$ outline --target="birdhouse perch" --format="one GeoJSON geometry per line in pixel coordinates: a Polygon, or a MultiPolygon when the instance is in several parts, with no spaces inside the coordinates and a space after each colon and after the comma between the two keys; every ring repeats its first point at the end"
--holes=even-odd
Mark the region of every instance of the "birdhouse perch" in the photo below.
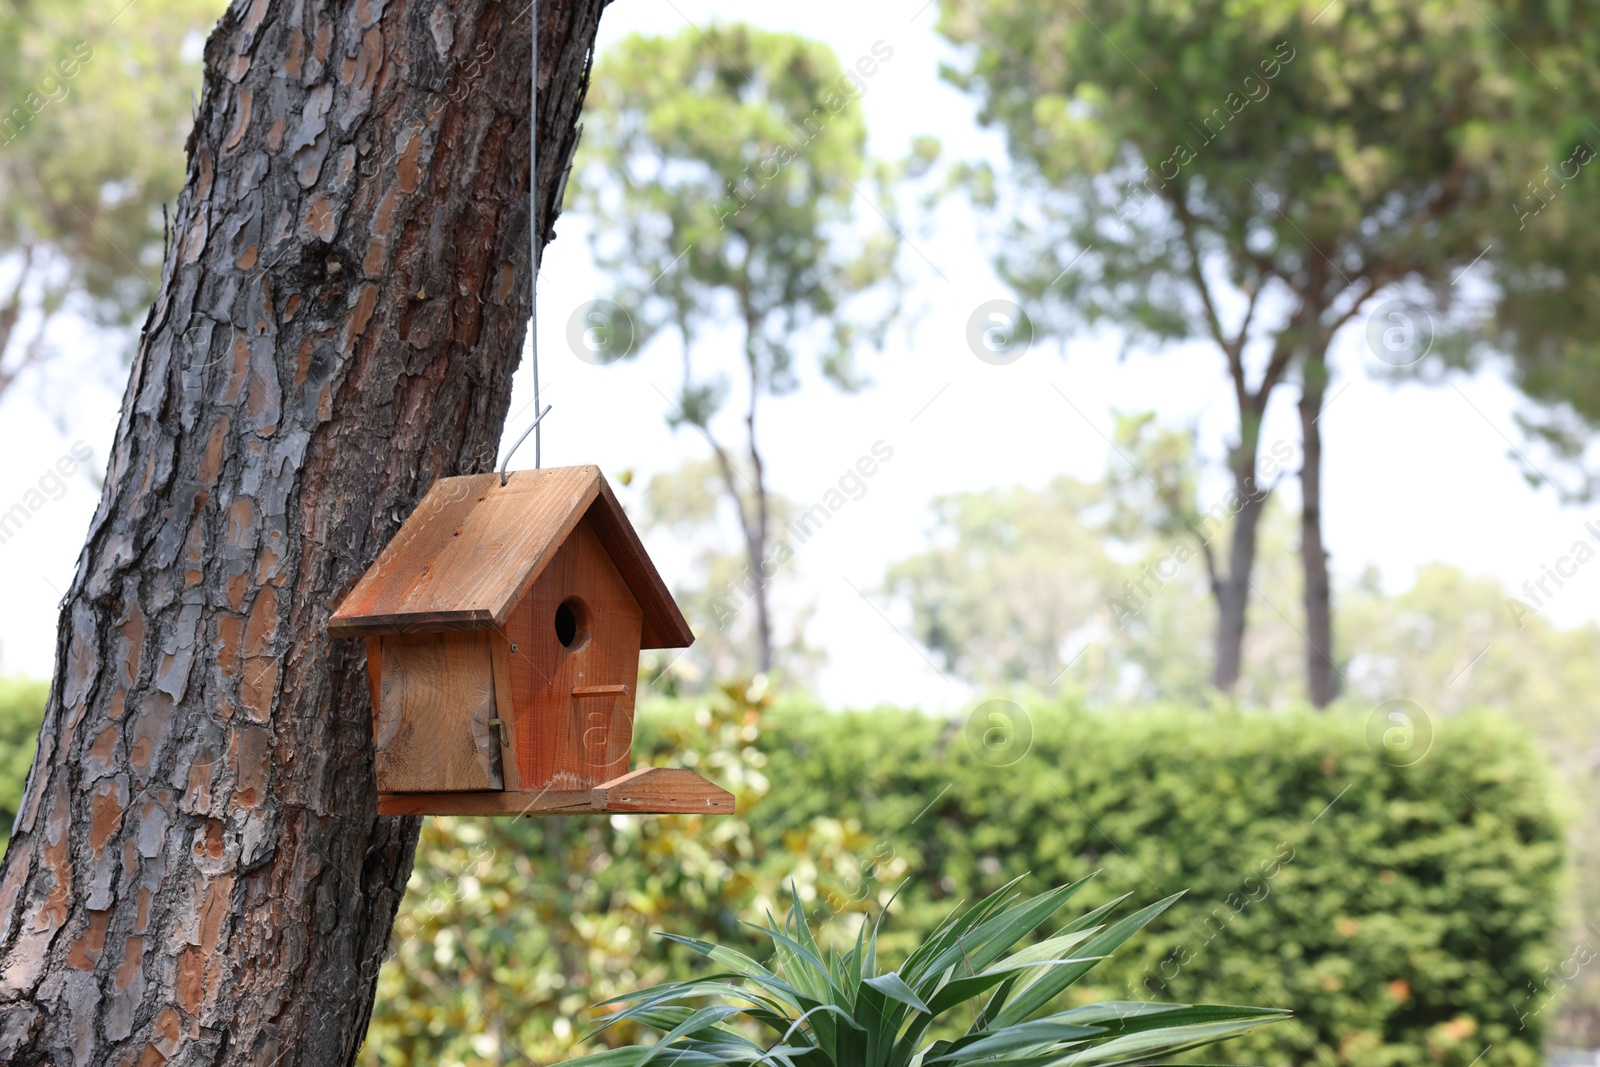
{"type": "Polygon", "coordinates": [[[332,637],[365,637],[371,685],[379,811],[386,814],[732,813],[733,795],[690,771],[655,767],[629,772],[638,659],[642,648],[687,648],[693,634],[598,467],[584,466],[515,472],[503,487],[497,473],[445,478],[435,484],[329,620],[332,637]]]}

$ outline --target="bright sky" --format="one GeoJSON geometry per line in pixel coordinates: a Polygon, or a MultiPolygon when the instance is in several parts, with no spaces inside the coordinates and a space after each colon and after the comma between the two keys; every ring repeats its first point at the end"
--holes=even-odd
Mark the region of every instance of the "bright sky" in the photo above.
{"type": "MultiPolygon", "coordinates": [[[[879,440],[894,451],[854,500],[797,553],[798,599],[815,604],[807,636],[830,655],[819,681],[822,698],[833,704],[896,703],[955,709],[971,695],[943,678],[902,635],[904,620],[876,594],[887,564],[923,546],[932,497],[1017,483],[1038,487],[1060,472],[1094,479],[1105,469],[1112,410],[1154,409],[1173,423],[1199,422],[1214,450],[1233,423],[1220,357],[1204,349],[1117,359],[1115,343],[1101,339],[1037,345],[1014,364],[994,366],[977,359],[964,341],[968,317],[979,304],[1009,295],[988,267],[996,243],[990,223],[952,207],[908,255],[926,314],[865,364],[875,384],[852,397],[815,384],[766,406],[761,432],[774,489],[804,504],[818,500],[879,440]]],[[[1325,417],[1327,535],[1336,576],[1347,579],[1374,563],[1392,589],[1404,588],[1421,564],[1440,559],[1518,586],[1565,552],[1600,511],[1562,508],[1549,492],[1531,491],[1508,458],[1517,396],[1490,373],[1437,388],[1379,383],[1359,327],[1336,340],[1334,399],[1325,417]]],[[[921,1],[740,5],[704,0],[617,0],[601,21],[601,48],[629,32],[676,33],[687,24],[739,18],[824,39],[848,64],[881,41],[893,49],[863,97],[876,153],[897,157],[918,133],[939,136],[949,157],[1002,159],[1001,141],[973,124],[973,103],[938,80],[937,65],[948,54],[932,32],[936,8],[921,1]]],[[[596,462],[611,475],[632,468],[641,478],[707,452],[690,430],[674,434],[663,421],[680,372],[676,345],[664,341],[631,360],[599,368],[576,359],[564,338],[572,312],[607,289],[591,264],[581,224],[567,218],[544,259],[539,328],[545,400],[555,405],[543,434],[546,466],[596,462]]],[[[0,550],[0,672],[50,675],[57,601],[68,585],[98,492],[80,473],[0,550]]],[[[0,512],[21,500],[81,439],[104,466],[122,386],[75,370],[21,385],[0,408],[0,512]]],[[[1581,570],[1546,610],[1560,624],[1600,617],[1600,565],[1581,570]]],[[[1298,441],[1291,390],[1284,390],[1270,411],[1265,440],[1298,441]]],[[[531,378],[524,366],[507,429],[514,438],[531,420],[531,378]]],[[[666,539],[653,540],[670,584],[689,559],[666,539]]],[[[97,342],[69,329],[60,342],[81,352],[97,342]]],[[[531,445],[518,455],[518,466],[532,465],[531,445]]],[[[1285,482],[1285,503],[1295,504],[1293,482],[1285,482]]]]}

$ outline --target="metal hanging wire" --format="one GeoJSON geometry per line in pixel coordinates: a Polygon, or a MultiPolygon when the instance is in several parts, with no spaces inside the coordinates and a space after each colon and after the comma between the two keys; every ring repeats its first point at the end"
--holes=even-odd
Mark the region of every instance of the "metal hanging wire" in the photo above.
{"type": "Polygon", "coordinates": [[[507,452],[501,468],[501,487],[507,485],[510,458],[531,433],[534,437],[535,469],[542,469],[542,445],[540,424],[554,405],[540,406],[540,384],[537,324],[537,289],[539,254],[538,197],[537,182],[538,140],[539,10],[537,0],[533,0],[529,9],[531,26],[530,131],[529,251],[530,255],[530,345],[536,418],[507,452]]]}

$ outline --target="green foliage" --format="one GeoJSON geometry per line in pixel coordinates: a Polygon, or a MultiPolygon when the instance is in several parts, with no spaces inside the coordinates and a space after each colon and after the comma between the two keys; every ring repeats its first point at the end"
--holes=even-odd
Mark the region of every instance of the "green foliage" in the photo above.
{"type": "Polygon", "coordinates": [[[141,0],[136,8],[122,0],[68,0],[58,3],[10,0],[0,4],[0,256],[21,269],[0,297],[0,358],[8,357],[12,332],[24,310],[36,312],[33,339],[14,347],[27,350],[0,367],[0,390],[22,359],[41,357],[42,323],[76,296],[75,309],[108,324],[124,324],[143,312],[153,297],[162,256],[163,204],[179,193],[185,172],[184,142],[191,126],[192,93],[201,87],[199,44],[226,5],[222,0],[141,0]]]}
{"type": "MultiPolygon", "coordinates": [[[[1062,6],[1049,0],[956,0],[941,6],[940,32],[964,50],[949,76],[980,99],[980,120],[1005,131],[1022,186],[1000,271],[1026,297],[1035,327],[1066,332],[1088,323],[1112,322],[1131,340],[1214,339],[1238,368],[1247,346],[1298,356],[1312,379],[1326,374],[1321,353],[1334,332],[1389,299],[1402,300],[1417,342],[1396,361],[1430,360],[1424,370],[1508,356],[1512,380],[1544,409],[1520,418],[1547,458],[1524,467],[1532,481],[1553,480],[1569,498],[1591,497],[1600,487],[1591,447],[1600,415],[1600,237],[1588,223],[1600,208],[1600,69],[1600,3],[1303,2],[1299,0],[1102,0],[1062,6]]],[[[992,202],[991,176],[978,170],[977,197],[992,202]]],[[[1253,417],[1242,411],[1241,441],[1249,448],[1253,417]]]]}
{"type": "MultiPolygon", "coordinates": [[[[1188,438],[1165,430],[1147,435],[1148,425],[1133,417],[1122,422],[1127,448],[1151,478],[1109,479],[1105,485],[1059,476],[1039,491],[1020,487],[955,494],[935,500],[932,546],[888,567],[886,589],[911,607],[911,633],[954,673],[982,685],[1068,692],[1095,704],[1163,699],[1203,704],[1211,701],[1212,610],[1202,538],[1215,542],[1231,516],[1226,499],[1178,498],[1194,492],[1194,467],[1185,455],[1188,438]],[[1135,437],[1151,437],[1141,448],[1135,437]]],[[[1302,694],[1299,635],[1256,594],[1238,699],[1245,704],[1268,706],[1290,704],[1302,694]]],[[[1269,504],[1255,582],[1260,589],[1292,588],[1291,531],[1281,511],[1269,504]]]]}
{"type": "Polygon", "coordinates": [[[1212,335],[1226,310],[1203,291],[1221,285],[1252,305],[1269,288],[1289,302],[1266,330],[1305,345],[1337,324],[1348,305],[1394,284],[1418,286],[1446,307],[1456,273],[1484,251],[1525,180],[1590,135],[1583,110],[1597,99],[1593,56],[1596,5],[1486,4],[1479,10],[1438,3],[1304,4],[1296,0],[1257,0],[1244,8],[1218,0],[1104,0],[1066,9],[1045,0],[961,0],[942,8],[940,32],[968,50],[951,77],[980,98],[982,120],[1002,128],[1038,208],[1016,232],[1023,242],[1005,262],[1011,281],[1043,301],[1058,293],[1077,319],[1107,319],[1158,338],[1212,335]],[[1053,286],[1049,283],[1082,251],[1082,263],[1053,286]]]}
{"type": "MultiPolygon", "coordinates": [[[[675,328],[681,340],[684,374],[668,422],[695,427],[710,445],[716,473],[739,521],[743,567],[731,578],[751,596],[753,651],[741,673],[768,673],[776,664],[767,574],[789,558],[783,544],[768,553],[776,521],[756,426],[761,398],[788,394],[800,386],[799,358],[813,356],[823,377],[844,390],[860,386],[854,359],[864,340],[877,345],[896,314],[898,229],[892,224],[864,237],[856,220],[863,185],[884,191],[893,175],[884,167],[868,182],[861,80],[894,54],[881,40],[847,72],[827,45],[792,34],[762,31],[743,24],[714,25],[668,38],[632,35],[607,51],[596,68],[574,202],[594,220],[594,255],[616,284],[612,334],[635,339],[618,357],[635,352],[657,331],[675,328]],[[712,426],[730,393],[730,362],[745,389],[742,448],[726,446],[712,426]],[[704,335],[729,324],[740,339],[737,360],[715,360],[716,372],[697,365],[721,338],[704,335]]],[[[924,170],[932,146],[919,141],[906,171],[924,170]]],[[[894,209],[868,200],[870,222],[894,209]]]]}
{"type": "Polygon", "coordinates": [[[616,999],[632,1004],[607,1018],[606,1025],[633,1018],[662,1034],[656,1042],[612,1050],[574,1061],[592,1067],[640,1067],[657,1060],[670,1064],[856,1065],[890,1067],[987,1063],[1003,1067],[1049,1067],[1140,1062],[1220,1041],[1285,1016],[1271,1009],[1110,1002],[1041,1015],[1042,1010],[1178,898],[1172,896],[1109,926],[1099,921],[1106,907],[1081,915],[1042,941],[1018,949],[1018,944],[1055,915],[1085,883],[1060,886],[1027,900],[1012,892],[1021,877],[937,925],[896,970],[880,969],[878,925],[859,927],[856,944],[840,954],[820,948],[796,897],[783,924],[755,928],[771,945],[772,969],[723,945],[669,934],[663,936],[711,960],[722,972],[694,980],[664,984],[616,999]],[[966,1030],[950,1016],[980,1000],[983,1006],[966,1030]],[[759,1043],[747,1035],[753,1031],[769,1038],[759,1043]]]}
{"type": "Polygon", "coordinates": [[[19,807],[25,778],[31,765],[48,693],[48,684],[30,680],[0,678],[0,843],[8,837],[19,807]]]}
{"type": "MultiPolygon", "coordinates": [[[[703,957],[649,936],[655,930],[717,943],[773,966],[764,936],[741,924],[800,903],[819,946],[844,953],[887,906],[877,948],[882,958],[907,959],[961,900],[981,899],[1019,876],[1031,894],[1100,873],[1077,897],[1092,910],[1132,892],[1148,900],[1188,888],[1189,893],[1049,1007],[1059,1011],[1104,1001],[1253,1003],[1294,1010],[1295,1021],[1236,1039],[1205,1056],[1218,1062],[1393,1067],[1467,1067],[1488,1046],[1479,1067],[1531,1067],[1552,1012],[1542,1005],[1561,990],[1572,946],[1555,942],[1563,844],[1547,800],[1548,774],[1526,734],[1497,717],[1463,714],[1439,723],[1430,753],[1413,767],[1387,766],[1368,748],[1366,715],[1196,713],[1178,710],[1113,713],[1032,707],[1032,749],[1014,766],[994,767],[976,758],[961,724],[910,712],[832,714],[799,702],[762,706],[737,690],[704,706],[657,707],[641,716],[639,751],[646,763],[673,758],[731,786],[739,798],[738,816],[540,820],[429,820],[380,991],[364,1063],[497,1063],[519,1050],[537,1063],[598,1049],[577,1039],[596,1019],[587,1006],[654,984],[708,979],[703,957]]],[[[623,1018],[600,1036],[622,1045],[643,1043],[638,1019],[623,1018]]]]}
{"type": "MultiPolygon", "coordinates": [[[[687,352],[695,338],[720,321],[732,320],[744,330],[743,363],[758,392],[785,393],[798,386],[794,359],[809,330],[820,327],[828,334],[816,348],[824,372],[840,386],[853,386],[856,337],[850,317],[839,313],[845,300],[890,278],[897,247],[892,231],[848,249],[859,186],[868,172],[859,76],[847,74],[826,44],[735,24],[686,29],[674,38],[631,35],[600,57],[586,108],[585,138],[573,191],[574,206],[594,217],[596,260],[618,283],[616,301],[632,316],[641,340],[666,326],[680,331],[687,352]]],[[[720,407],[728,389],[725,378],[686,378],[678,403],[681,420],[704,428],[720,407]]]]}

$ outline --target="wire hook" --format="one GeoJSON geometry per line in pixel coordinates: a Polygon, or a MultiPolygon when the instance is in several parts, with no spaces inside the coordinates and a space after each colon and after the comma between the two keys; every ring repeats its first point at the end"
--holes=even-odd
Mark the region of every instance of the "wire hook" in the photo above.
{"type": "Polygon", "coordinates": [[[544,417],[552,410],[553,405],[546,405],[533,422],[516,441],[506,455],[501,468],[501,486],[504,487],[508,481],[508,469],[511,458],[517,449],[538,426],[544,417]]]}

